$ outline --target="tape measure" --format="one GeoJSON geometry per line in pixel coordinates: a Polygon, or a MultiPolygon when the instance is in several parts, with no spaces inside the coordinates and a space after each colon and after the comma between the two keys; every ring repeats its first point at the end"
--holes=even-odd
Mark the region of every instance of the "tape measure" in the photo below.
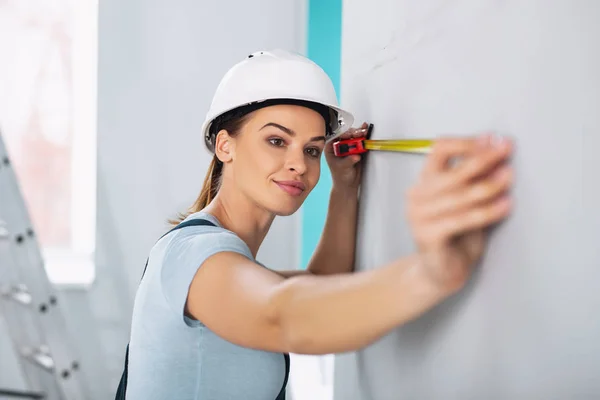
{"type": "Polygon", "coordinates": [[[364,153],[370,150],[390,151],[394,152],[413,153],[417,153],[426,154],[430,152],[433,140],[425,139],[411,139],[389,140],[372,140],[361,138],[352,138],[354,139],[341,140],[333,144],[334,154],[339,157],[364,153]]]}
{"type": "Polygon", "coordinates": [[[417,153],[426,154],[430,152],[434,140],[426,139],[410,139],[388,140],[370,140],[374,124],[370,124],[365,137],[347,139],[338,141],[333,144],[334,155],[341,157],[356,154],[361,154],[371,150],[387,151],[409,153],[417,153]]]}

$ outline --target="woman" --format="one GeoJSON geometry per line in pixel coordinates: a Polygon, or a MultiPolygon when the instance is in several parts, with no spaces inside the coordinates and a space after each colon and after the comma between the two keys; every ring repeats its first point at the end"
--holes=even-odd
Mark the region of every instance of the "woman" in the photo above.
{"type": "Polygon", "coordinates": [[[408,215],[418,251],[369,271],[353,273],[357,207],[361,173],[360,156],[335,157],[332,152],[332,138],[364,135],[365,125],[358,129],[345,129],[352,124],[352,115],[337,106],[334,88],[323,70],[302,56],[280,51],[255,53],[232,68],[218,86],[202,132],[214,157],[198,200],[181,220],[205,225],[186,226],[168,233],[152,248],[146,272],[135,299],[129,356],[128,399],[282,399],[289,371],[289,353],[321,354],[345,352],[361,349],[455,293],[465,284],[487,241],[484,229],[506,217],[511,207],[506,193],[512,182],[511,170],[505,165],[512,148],[507,141],[486,136],[437,140],[418,181],[408,194],[408,215]],[[333,180],[328,213],[322,239],[306,271],[275,272],[254,259],[275,216],[295,213],[319,180],[322,152],[328,161],[333,180]]]}

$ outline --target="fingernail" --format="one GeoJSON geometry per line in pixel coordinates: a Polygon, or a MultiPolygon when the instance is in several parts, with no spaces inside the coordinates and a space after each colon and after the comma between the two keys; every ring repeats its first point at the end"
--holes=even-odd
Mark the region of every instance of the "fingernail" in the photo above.
{"type": "Polygon", "coordinates": [[[491,138],[490,143],[495,147],[499,147],[499,148],[503,147],[507,144],[507,140],[503,136],[497,135],[493,135],[491,138]]]}
{"type": "Polygon", "coordinates": [[[478,136],[477,142],[479,146],[480,147],[485,148],[489,146],[490,142],[490,135],[485,134],[487,135],[478,136]]]}

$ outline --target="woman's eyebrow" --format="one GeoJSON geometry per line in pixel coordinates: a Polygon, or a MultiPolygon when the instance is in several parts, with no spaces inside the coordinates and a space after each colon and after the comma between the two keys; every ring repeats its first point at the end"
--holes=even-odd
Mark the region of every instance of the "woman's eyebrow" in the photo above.
{"type": "Polygon", "coordinates": [[[296,133],[292,130],[284,126],[273,122],[270,122],[266,124],[259,130],[261,130],[269,126],[272,126],[277,128],[285,132],[291,136],[295,136],[296,133]]]}
{"type": "MultiPolygon", "coordinates": [[[[259,130],[261,130],[269,126],[271,126],[279,129],[291,136],[295,136],[296,134],[293,130],[277,123],[273,122],[270,122],[266,124],[259,130]]],[[[311,138],[310,141],[325,141],[325,136],[321,135],[320,136],[316,136],[311,138]]]]}

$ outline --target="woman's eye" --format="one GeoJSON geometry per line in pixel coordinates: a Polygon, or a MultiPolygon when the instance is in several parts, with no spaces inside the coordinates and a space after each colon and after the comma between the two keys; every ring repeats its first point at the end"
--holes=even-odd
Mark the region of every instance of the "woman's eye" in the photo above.
{"type": "Polygon", "coordinates": [[[319,157],[320,153],[320,149],[316,148],[310,148],[306,149],[307,153],[312,157],[319,157]]]}
{"type": "Polygon", "coordinates": [[[284,142],[282,139],[278,138],[273,138],[269,139],[269,141],[270,143],[276,146],[281,146],[285,143],[284,142]]]}

